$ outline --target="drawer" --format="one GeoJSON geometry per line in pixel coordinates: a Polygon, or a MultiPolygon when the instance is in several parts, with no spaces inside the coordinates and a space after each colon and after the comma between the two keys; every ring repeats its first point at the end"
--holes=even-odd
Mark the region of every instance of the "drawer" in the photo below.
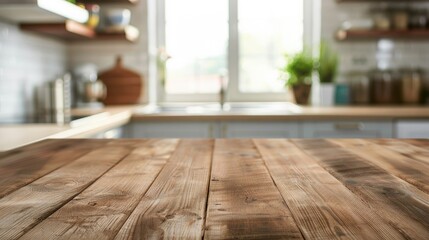
{"type": "Polygon", "coordinates": [[[396,129],[397,137],[400,138],[429,138],[429,121],[427,120],[418,121],[414,120],[401,120],[396,123],[396,129]]]}
{"type": "Polygon", "coordinates": [[[325,122],[304,122],[302,127],[303,137],[306,138],[389,138],[393,137],[393,121],[327,121],[325,122]]]}

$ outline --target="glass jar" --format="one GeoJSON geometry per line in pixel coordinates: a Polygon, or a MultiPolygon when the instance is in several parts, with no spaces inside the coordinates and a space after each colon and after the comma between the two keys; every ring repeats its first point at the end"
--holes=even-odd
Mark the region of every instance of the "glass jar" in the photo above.
{"type": "Polygon", "coordinates": [[[371,73],[371,84],[370,88],[371,90],[371,99],[373,103],[383,105],[394,104],[399,102],[398,89],[398,82],[395,76],[396,76],[395,72],[388,70],[376,70],[371,73]]]}
{"type": "Polygon", "coordinates": [[[421,99],[422,87],[422,73],[420,70],[416,69],[413,70],[409,69],[405,69],[402,71],[401,92],[402,102],[405,104],[417,104],[419,103],[421,99]]]}
{"type": "Polygon", "coordinates": [[[392,10],[392,17],[393,25],[396,30],[407,30],[408,28],[409,16],[409,12],[405,9],[394,9],[396,10],[392,10]]]}
{"type": "Polygon", "coordinates": [[[373,19],[374,23],[374,27],[379,30],[389,30],[391,27],[391,20],[389,15],[387,11],[382,9],[374,9],[376,10],[372,10],[371,12],[373,19]]]}
{"type": "Polygon", "coordinates": [[[85,6],[89,13],[89,17],[87,22],[87,26],[93,29],[94,29],[98,26],[100,18],[100,6],[96,4],[87,4],[85,6]]]}
{"type": "Polygon", "coordinates": [[[354,104],[365,105],[370,103],[370,81],[368,76],[366,73],[358,72],[353,72],[348,74],[349,82],[350,80],[351,94],[351,102],[354,104]]]}
{"type": "Polygon", "coordinates": [[[414,10],[411,12],[410,19],[410,27],[414,29],[425,29],[428,25],[428,15],[426,10],[414,10]]]}

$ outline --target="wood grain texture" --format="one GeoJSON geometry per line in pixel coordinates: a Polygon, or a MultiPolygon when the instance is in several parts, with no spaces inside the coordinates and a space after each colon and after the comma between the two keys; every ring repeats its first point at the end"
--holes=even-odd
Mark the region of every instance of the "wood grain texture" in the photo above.
{"type": "Polygon", "coordinates": [[[206,239],[429,239],[428,147],[428,140],[356,139],[308,139],[304,140],[260,139],[178,140],[170,139],[126,139],[104,140],[79,139],[75,140],[49,140],[0,154],[0,211],[0,239],[206,239]]]}
{"type": "Polygon", "coordinates": [[[141,198],[167,161],[177,144],[177,140],[153,140],[148,142],[140,142],[141,147],[136,148],[123,160],[84,191],[26,234],[20,239],[51,239],[55,238],[68,239],[112,239],[134,209],[141,198]]]}
{"type": "Polygon", "coordinates": [[[320,165],[341,182],[380,216],[386,222],[400,231],[403,236],[408,239],[427,239],[429,235],[429,196],[412,185],[392,175],[376,165],[367,161],[359,156],[349,151],[344,148],[326,140],[320,139],[313,140],[294,140],[293,142],[307,153],[314,157],[320,165]]]}
{"type": "Polygon", "coordinates": [[[399,178],[415,186],[419,189],[429,194],[429,169],[429,165],[419,159],[418,158],[418,154],[413,154],[411,145],[404,149],[402,146],[388,140],[377,140],[376,142],[359,139],[346,139],[344,140],[330,140],[330,141],[339,145],[351,152],[376,165],[399,178]],[[405,155],[399,153],[406,151],[405,155]]]}
{"type": "Polygon", "coordinates": [[[64,140],[56,141],[50,140],[12,151],[18,153],[1,159],[0,166],[0,198],[22,187],[48,173],[60,167],[77,159],[90,151],[94,148],[102,147],[107,141],[92,141],[90,142],[86,140],[64,140]]]}
{"type": "Polygon", "coordinates": [[[401,139],[401,142],[405,142],[413,145],[419,147],[429,150],[429,139],[401,139]]]}
{"type": "Polygon", "coordinates": [[[292,217],[290,212],[273,182],[267,169],[266,168],[262,159],[251,140],[216,140],[213,161],[206,224],[205,239],[301,239],[302,236],[292,217]]]}
{"type": "Polygon", "coordinates": [[[283,140],[254,140],[277,186],[290,209],[298,225],[306,239],[404,239],[400,232],[391,226],[385,223],[370,209],[365,205],[339,181],[327,172],[321,167],[309,156],[304,153],[289,141],[283,140]]]}
{"type": "Polygon", "coordinates": [[[19,237],[38,223],[50,215],[60,207],[69,201],[122,159],[129,151],[122,147],[111,146],[95,150],[72,162],[48,174],[0,199],[0,239],[15,239],[19,237]]]}
{"type": "Polygon", "coordinates": [[[385,148],[398,153],[404,157],[411,160],[416,161],[423,163],[429,164],[429,141],[425,140],[405,139],[406,140],[388,139],[375,139],[370,141],[385,148]]]}
{"type": "Polygon", "coordinates": [[[166,165],[122,228],[115,239],[202,239],[205,212],[210,174],[211,159],[213,148],[213,140],[182,140],[171,158],[166,165]]]}

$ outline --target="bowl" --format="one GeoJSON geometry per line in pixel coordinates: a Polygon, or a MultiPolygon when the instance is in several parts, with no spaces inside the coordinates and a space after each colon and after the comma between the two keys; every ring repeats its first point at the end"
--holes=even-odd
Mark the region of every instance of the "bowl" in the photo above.
{"type": "Polygon", "coordinates": [[[108,9],[106,13],[106,20],[107,26],[109,30],[124,30],[125,27],[129,25],[131,16],[131,13],[129,9],[108,9]]]}

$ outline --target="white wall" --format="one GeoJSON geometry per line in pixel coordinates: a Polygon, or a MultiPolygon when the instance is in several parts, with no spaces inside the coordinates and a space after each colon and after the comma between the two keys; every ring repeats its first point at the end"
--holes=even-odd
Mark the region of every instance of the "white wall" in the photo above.
{"type": "Polygon", "coordinates": [[[102,6],[102,12],[109,8],[129,8],[132,12],[131,24],[139,29],[140,33],[139,41],[132,43],[121,41],[85,41],[70,44],[68,49],[69,67],[71,70],[79,65],[87,63],[95,63],[98,67],[99,71],[103,71],[114,66],[116,56],[121,55],[123,58],[123,62],[126,67],[135,71],[142,75],[144,79],[144,91],[141,102],[147,102],[147,71],[148,67],[147,26],[147,16],[146,1],[142,0],[137,4],[135,5],[124,4],[126,5],[116,4],[102,6]]]}
{"type": "MultiPolygon", "coordinates": [[[[376,67],[375,52],[377,48],[377,40],[362,40],[339,42],[334,39],[334,35],[343,21],[353,19],[361,19],[369,16],[369,11],[371,8],[378,7],[385,5],[387,3],[345,3],[339,4],[334,0],[322,0],[322,38],[330,41],[336,48],[340,55],[341,64],[340,68],[340,72],[344,74],[349,71],[366,71],[376,67]]],[[[424,40],[418,41],[413,41],[395,40],[395,64],[397,68],[406,67],[417,67],[429,69],[429,42],[424,40]]],[[[414,3],[407,5],[417,7],[424,7],[429,10],[429,3],[414,3]]]]}
{"type": "Polygon", "coordinates": [[[31,116],[34,110],[33,99],[35,86],[40,85],[46,81],[53,80],[57,75],[61,74],[66,70],[67,64],[67,49],[65,44],[55,40],[20,31],[16,24],[0,21],[0,123],[23,121],[29,116],[31,116]]]}

